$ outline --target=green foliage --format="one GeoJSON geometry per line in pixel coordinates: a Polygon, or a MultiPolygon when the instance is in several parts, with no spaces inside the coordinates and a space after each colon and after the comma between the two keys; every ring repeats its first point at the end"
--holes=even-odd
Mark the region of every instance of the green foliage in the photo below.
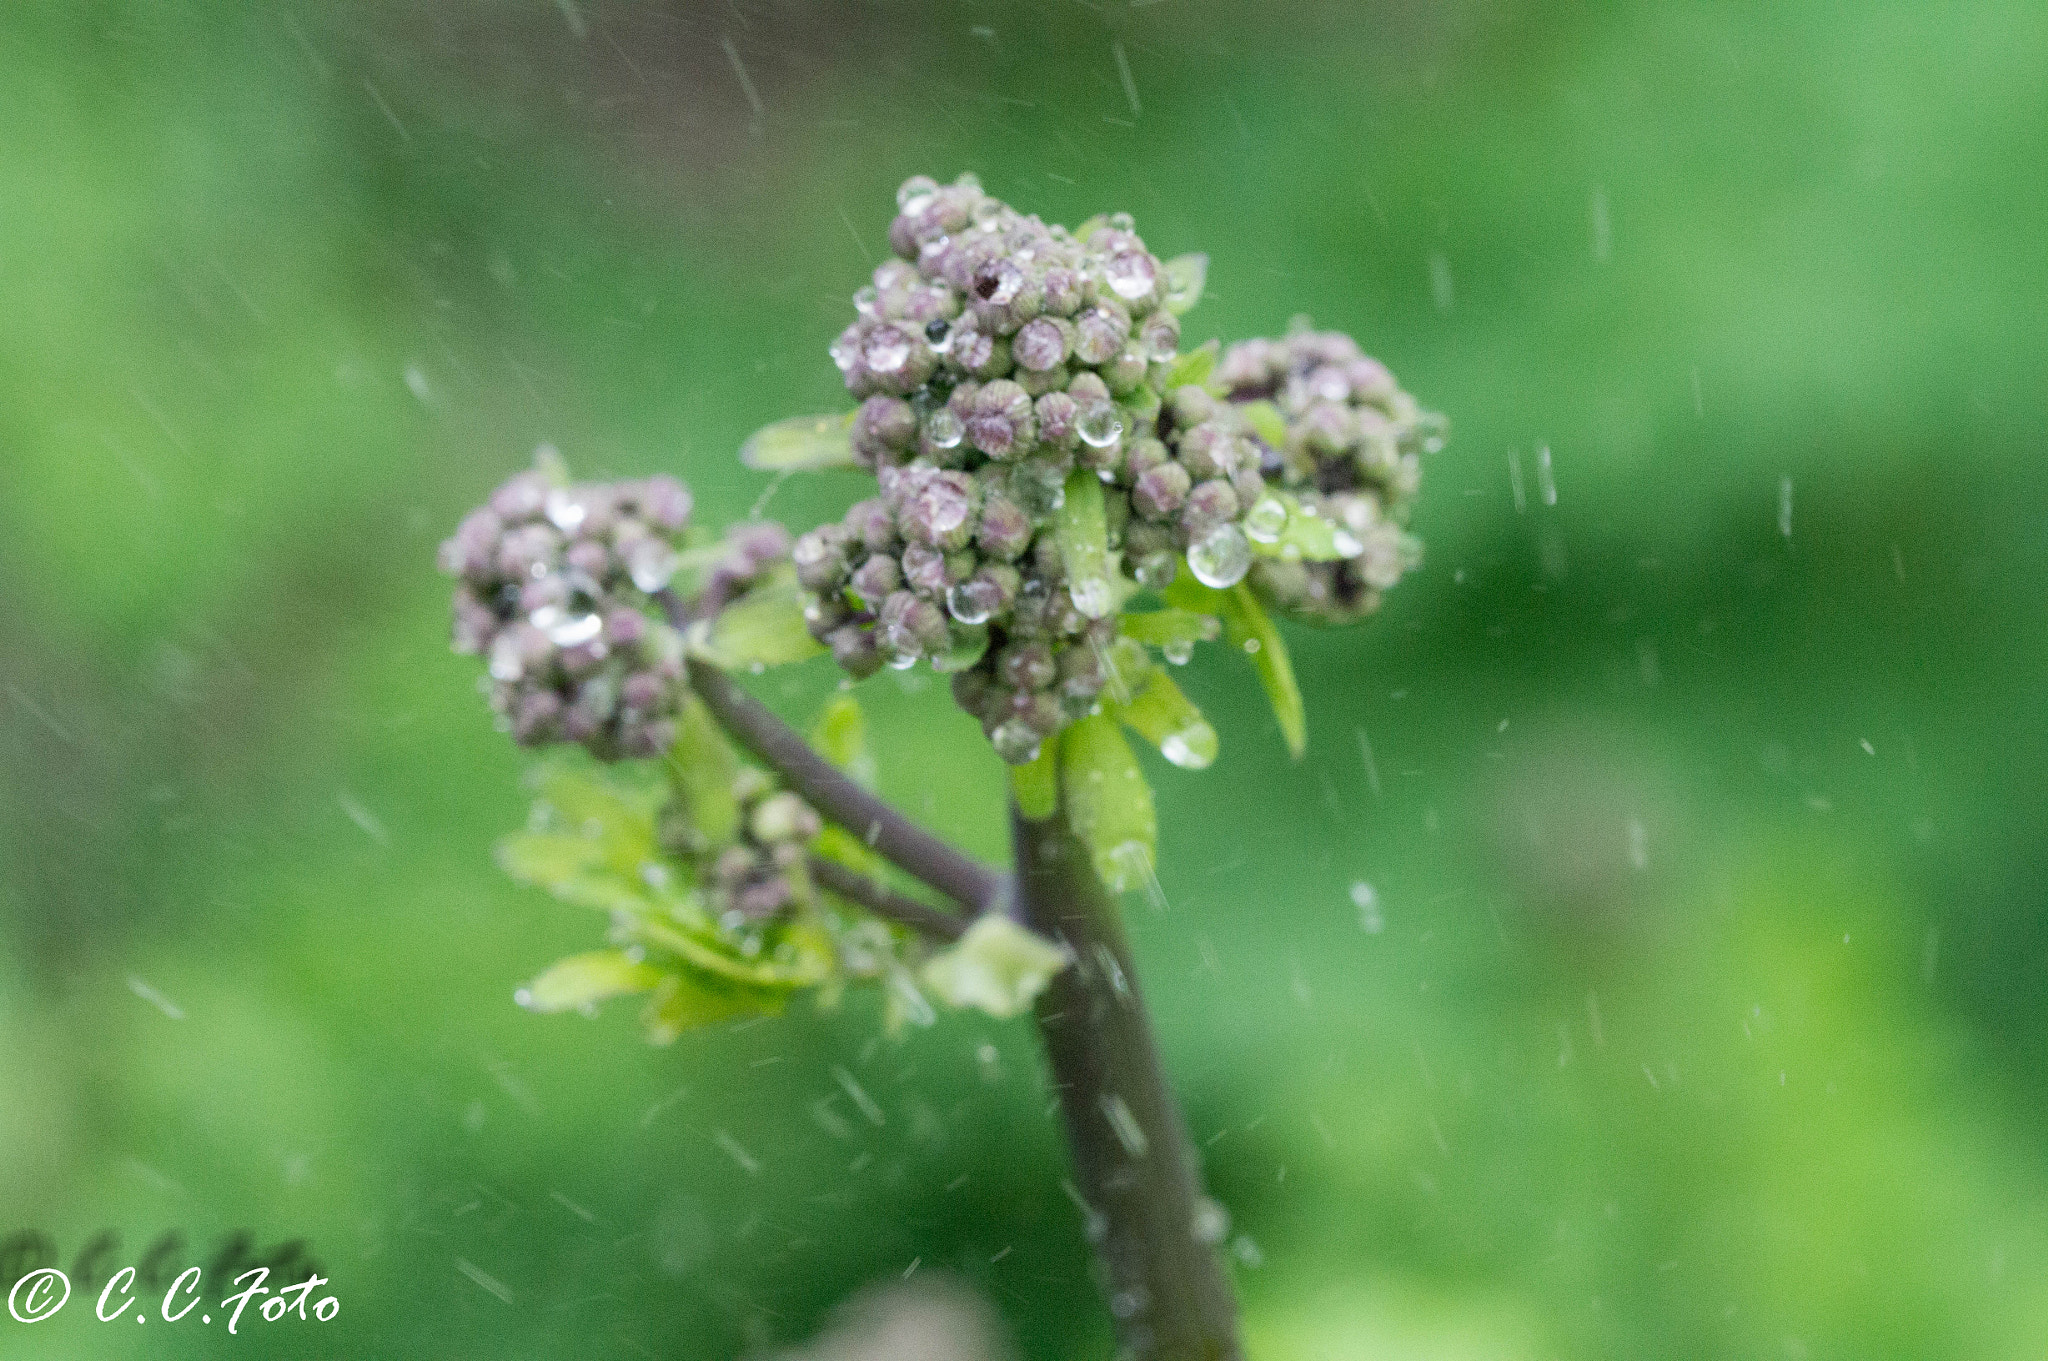
{"type": "Polygon", "coordinates": [[[810,471],[859,466],[850,443],[854,412],[834,415],[801,416],[777,421],[756,431],[741,446],[739,458],[747,468],[773,472],[810,471]]]}
{"type": "Polygon", "coordinates": [[[1028,818],[1041,819],[1052,815],[1058,804],[1059,761],[1057,743],[1046,743],[1032,761],[1008,767],[1011,791],[1019,810],[1028,818]]]}
{"type": "Polygon", "coordinates": [[[1167,392],[1186,386],[1198,386],[1206,383],[1215,368],[1221,353],[1220,339],[1212,339],[1200,346],[1180,353],[1169,366],[1164,386],[1167,392]]]}
{"type": "Polygon", "coordinates": [[[1359,547],[1355,540],[1346,544],[1337,524],[1327,517],[1315,514],[1286,492],[1272,491],[1267,493],[1267,499],[1285,509],[1285,519],[1273,538],[1253,537],[1249,540],[1253,554],[1285,561],[1330,562],[1354,556],[1359,547]]]}
{"type": "Polygon", "coordinates": [[[1096,474],[1085,468],[1077,468],[1066,479],[1064,496],[1056,518],[1054,532],[1074,606],[1085,616],[1099,619],[1109,614],[1119,603],[1115,568],[1110,555],[1103,488],[1096,474]]]}
{"type": "Polygon", "coordinates": [[[1240,583],[1226,591],[1205,587],[1184,573],[1166,589],[1167,599],[1180,608],[1221,618],[1229,648],[1247,655],[1257,673],[1291,755],[1299,759],[1306,750],[1306,722],[1305,707],[1284,639],[1247,584],[1240,583]]]}
{"type": "Polygon", "coordinates": [[[532,1010],[543,1013],[590,1009],[600,1002],[614,997],[650,991],[665,977],[660,970],[615,948],[566,957],[548,968],[521,992],[519,1000],[532,1010]]]}
{"type": "Polygon", "coordinates": [[[663,764],[675,796],[675,819],[687,845],[700,851],[729,844],[739,835],[741,812],[735,784],[739,769],[739,756],[702,701],[691,694],[678,715],[677,736],[663,764]]]}
{"type": "Polygon", "coordinates": [[[809,634],[804,617],[805,598],[792,568],[785,563],[771,572],[765,581],[690,630],[689,644],[693,654],[723,669],[754,671],[808,660],[827,651],[809,634]]]}
{"type": "Polygon", "coordinates": [[[997,912],[981,916],[957,942],[932,956],[919,974],[929,991],[955,1007],[974,1007],[1000,1020],[1025,1012],[1057,972],[1071,962],[1070,952],[997,912]]]}
{"type": "Polygon", "coordinates": [[[1151,789],[1115,718],[1104,714],[1090,715],[1069,726],[1059,739],[1059,774],[1062,799],[1073,831],[1088,848],[1098,874],[1113,891],[1122,892],[1150,884],[1156,855],[1157,819],[1151,789]]]}
{"type": "Polygon", "coordinates": [[[1164,306],[1175,315],[1185,314],[1199,302],[1206,285],[1209,262],[1207,254],[1196,252],[1175,257],[1164,262],[1165,288],[1164,306]]]}
{"type": "Polygon", "coordinates": [[[1157,748],[1172,763],[1183,768],[1199,770],[1212,764],[1220,748],[1217,732],[1164,668],[1153,668],[1128,703],[1116,707],[1115,716],[1157,748]]]}

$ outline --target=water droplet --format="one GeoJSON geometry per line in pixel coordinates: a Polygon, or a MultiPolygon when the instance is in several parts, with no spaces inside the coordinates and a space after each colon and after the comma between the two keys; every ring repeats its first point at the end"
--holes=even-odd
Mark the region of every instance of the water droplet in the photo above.
{"type": "Polygon", "coordinates": [[[515,1004],[523,1009],[533,1010],[535,1006],[535,1000],[531,990],[523,987],[516,990],[514,997],[515,1004]]]}
{"type": "Polygon", "coordinates": [[[573,533],[583,523],[588,513],[588,508],[583,502],[567,490],[557,488],[548,491],[544,505],[546,516],[554,525],[565,533],[573,533]]]}
{"type": "Polygon", "coordinates": [[[934,448],[949,449],[957,447],[964,437],[964,424],[949,408],[941,407],[932,412],[925,422],[925,437],[934,448]]]}
{"type": "Polygon", "coordinates": [[[1191,660],[1194,650],[1194,640],[1183,638],[1177,638],[1169,640],[1161,645],[1161,652],[1166,661],[1174,665],[1184,665],[1191,660]]]}
{"type": "Polygon", "coordinates": [[[878,374],[892,374],[901,370],[908,361],[911,351],[911,338],[898,328],[891,325],[877,328],[868,335],[863,350],[863,356],[869,368],[878,374]]]}
{"type": "Polygon", "coordinates": [[[1205,721],[1198,721],[1183,729],[1166,735],[1159,744],[1162,755],[1174,765],[1187,769],[1202,770],[1214,761],[1219,749],[1219,741],[1215,728],[1205,721]]]}
{"type": "Polygon", "coordinates": [[[1042,739],[1037,731],[1019,719],[1010,719],[997,726],[991,734],[991,742],[998,755],[1009,764],[1026,764],[1038,757],[1042,739]]]}
{"type": "Polygon", "coordinates": [[[1361,928],[1369,934],[1379,934],[1384,928],[1385,923],[1376,892],[1370,884],[1362,880],[1353,882],[1349,891],[1351,900],[1358,911],[1361,928]]]}
{"type": "Polygon", "coordinates": [[[951,585],[946,594],[946,603],[949,614],[959,623],[972,626],[986,623],[994,611],[986,593],[976,587],[972,581],[951,585]]]}
{"type": "Polygon", "coordinates": [[[1122,436],[1124,429],[1123,419],[1113,404],[1098,401],[1080,414],[1076,426],[1080,438],[1091,447],[1106,448],[1122,436]]]}
{"type": "Polygon", "coordinates": [[[857,313],[864,317],[872,317],[877,314],[879,294],[875,286],[870,284],[861,286],[853,295],[853,300],[857,313]]]}
{"type": "Polygon", "coordinates": [[[912,215],[920,214],[930,204],[939,187],[929,176],[918,175],[907,179],[898,189],[896,199],[900,211],[912,215]]]}
{"type": "Polygon", "coordinates": [[[524,673],[524,665],[518,640],[510,630],[499,633],[491,646],[488,668],[492,679],[504,682],[515,682],[521,679],[524,673]]]}
{"type": "Polygon", "coordinates": [[[1235,585],[1245,577],[1251,562],[1250,546],[1243,533],[1234,525],[1226,524],[1215,529],[1189,547],[1186,556],[1190,570],[1202,584],[1218,589],[1225,589],[1235,585]]]}
{"type": "Polygon", "coordinates": [[[1364,545],[1360,538],[1348,529],[1340,527],[1333,531],[1332,542],[1333,550],[1345,559],[1359,557],[1364,551],[1364,545]]]}
{"type": "Polygon", "coordinates": [[[859,358],[857,347],[843,334],[833,342],[829,349],[830,356],[838,369],[843,372],[850,371],[859,358]]]}
{"type": "Polygon", "coordinates": [[[1139,560],[1134,569],[1134,575],[1140,584],[1155,589],[1162,589],[1171,583],[1177,573],[1177,564],[1173,554],[1160,552],[1147,555],[1139,560]]]}
{"type": "Polygon", "coordinates": [[[1111,582],[1105,577],[1091,577],[1073,581],[1069,585],[1069,594],[1076,609],[1085,616],[1092,619],[1101,619],[1114,610],[1115,596],[1111,582]]]}
{"type": "Polygon", "coordinates": [[[1421,450],[1427,454],[1435,454],[1443,449],[1447,441],[1449,422],[1441,413],[1425,412],[1417,418],[1415,427],[1419,436],[1421,450]]]}
{"type": "Polygon", "coordinates": [[[1277,543],[1286,526],[1289,516],[1286,505],[1277,498],[1268,496],[1255,503],[1244,518],[1243,531],[1251,541],[1263,544],[1277,543]]]}
{"type": "Polygon", "coordinates": [[[1145,297],[1153,290],[1157,277],[1157,270],[1149,254],[1139,251],[1127,251],[1112,257],[1104,267],[1105,278],[1114,294],[1127,301],[1134,301],[1145,297]]]}
{"type": "Polygon", "coordinates": [[[1065,500],[1064,478],[1056,469],[1024,464],[1010,481],[1011,496],[1033,521],[1043,521],[1063,507],[1065,500]]]}
{"type": "MultiPolygon", "coordinates": [[[[985,627],[967,626],[949,630],[949,640],[946,649],[931,658],[933,670],[943,673],[949,673],[967,670],[977,664],[986,653],[989,645],[989,633],[985,627]]],[[[952,597],[949,591],[949,606],[952,597]]]]}
{"type": "Polygon", "coordinates": [[[1108,225],[1116,230],[1128,232],[1135,230],[1135,221],[1131,214],[1125,211],[1114,212],[1109,218],[1108,225]]]}
{"type": "Polygon", "coordinates": [[[557,647],[574,647],[588,642],[597,637],[603,627],[602,617],[595,613],[573,614],[551,606],[534,612],[528,619],[557,647]]]}
{"type": "Polygon", "coordinates": [[[678,556],[668,544],[656,539],[644,539],[635,543],[628,553],[628,573],[637,588],[645,592],[652,593],[666,587],[678,567],[678,556]]]}

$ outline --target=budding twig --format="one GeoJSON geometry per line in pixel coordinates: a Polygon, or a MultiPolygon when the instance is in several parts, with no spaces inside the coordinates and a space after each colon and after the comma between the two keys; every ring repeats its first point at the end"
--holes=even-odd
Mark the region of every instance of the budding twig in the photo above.
{"type": "Polygon", "coordinates": [[[809,873],[819,885],[858,904],[877,917],[889,920],[948,943],[964,934],[967,923],[961,919],[894,890],[838,862],[813,854],[808,861],[809,873]]]}

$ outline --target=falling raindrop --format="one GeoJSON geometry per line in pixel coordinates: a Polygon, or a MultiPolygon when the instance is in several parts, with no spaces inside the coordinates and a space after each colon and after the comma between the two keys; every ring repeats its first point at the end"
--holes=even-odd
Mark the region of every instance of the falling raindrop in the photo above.
{"type": "Polygon", "coordinates": [[[1362,880],[1353,882],[1349,891],[1351,900],[1358,912],[1360,925],[1367,934],[1378,934],[1383,931],[1385,923],[1376,892],[1368,882],[1362,880]]]}

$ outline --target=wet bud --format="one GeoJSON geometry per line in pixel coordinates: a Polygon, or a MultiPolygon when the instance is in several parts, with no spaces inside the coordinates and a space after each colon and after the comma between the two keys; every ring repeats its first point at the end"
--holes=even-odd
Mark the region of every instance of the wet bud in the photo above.
{"type": "Polygon", "coordinates": [[[1228,482],[1220,478],[1196,484],[1189,492],[1181,512],[1180,524],[1190,540],[1200,539],[1213,530],[1235,519],[1240,509],[1236,495],[1228,482]]]}
{"type": "Polygon", "coordinates": [[[1178,512],[1186,499],[1193,482],[1186,467],[1178,463],[1167,462],[1153,467],[1139,476],[1131,492],[1131,505],[1140,515],[1153,520],[1167,520],[1178,512]]]}
{"type": "Polygon", "coordinates": [[[1121,352],[1130,334],[1131,326],[1129,314],[1122,308],[1110,303],[1099,303],[1083,311],[1075,320],[1072,352],[1081,363],[1097,366],[1107,363],[1121,352]]]}
{"type": "Polygon", "coordinates": [[[878,552],[871,555],[852,572],[848,584],[853,593],[872,607],[887,599],[901,584],[901,572],[898,559],[890,554],[878,552]]]}
{"type": "Polygon", "coordinates": [[[871,467],[878,461],[898,462],[907,455],[917,435],[917,420],[909,402],[896,397],[874,396],[865,400],[857,411],[851,434],[852,447],[864,464],[871,467]]]}
{"type": "Polygon", "coordinates": [[[1012,352],[1018,365],[1026,370],[1039,371],[1053,370],[1063,364],[1072,348],[1073,327],[1064,320],[1051,317],[1041,317],[1023,326],[1012,341],[1012,352]]]}
{"type": "Polygon", "coordinates": [[[857,502],[847,513],[844,523],[853,536],[870,552],[885,553],[892,551],[898,544],[894,515],[880,497],[857,502]]]}
{"type": "Polygon", "coordinates": [[[939,550],[919,544],[913,544],[906,549],[901,559],[903,580],[913,591],[934,598],[943,596],[948,584],[945,556],[939,550]]]}
{"type": "Polygon", "coordinates": [[[1006,685],[1019,690],[1040,690],[1052,684],[1058,674],[1051,648],[1043,642],[1011,644],[1003,650],[997,660],[996,676],[1006,685]]]}
{"type": "Polygon", "coordinates": [[[897,515],[897,527],[904,538],[910,542],[943,549],[958,549],[973,539],[981,493],[976,480],[966,474],[955,470],[912,468],[897,515]]]}
{"type": "Polygon", "coordinates": [[[749,817],[748,830],[756,842],[808,841],[818,835],[822,828],[820,817],[796,794],[785,791],[767,796],[754,805],[749,817]]]}
{"type": "Polygon", "coordinates": [[[838,587],[845,579],[849,569],[846,557],[846,547],[850,534],[843,524],[822,525],[800,537],[793,546],[791,555],[800,583],[805,589],[820,593],[828,592],[838,587]]]}
{"type": "Polygon", "coordinates": [[[881,667],[882,660],[871,632],[857,625],[845,625],[832,632],[826,640],[837,665],[856,681],[875,674],[881,667]]]}
{"type": "Polygon", "coordinates": [[[967,436],[975,448],[993,458],[1004,459],[1017,456],[1033,447],[1036,436],[1033,405],[1030,397],[1016,382],[998,379],[983,386],[974,398],[972,412],[966,421],[967,436]]]}

